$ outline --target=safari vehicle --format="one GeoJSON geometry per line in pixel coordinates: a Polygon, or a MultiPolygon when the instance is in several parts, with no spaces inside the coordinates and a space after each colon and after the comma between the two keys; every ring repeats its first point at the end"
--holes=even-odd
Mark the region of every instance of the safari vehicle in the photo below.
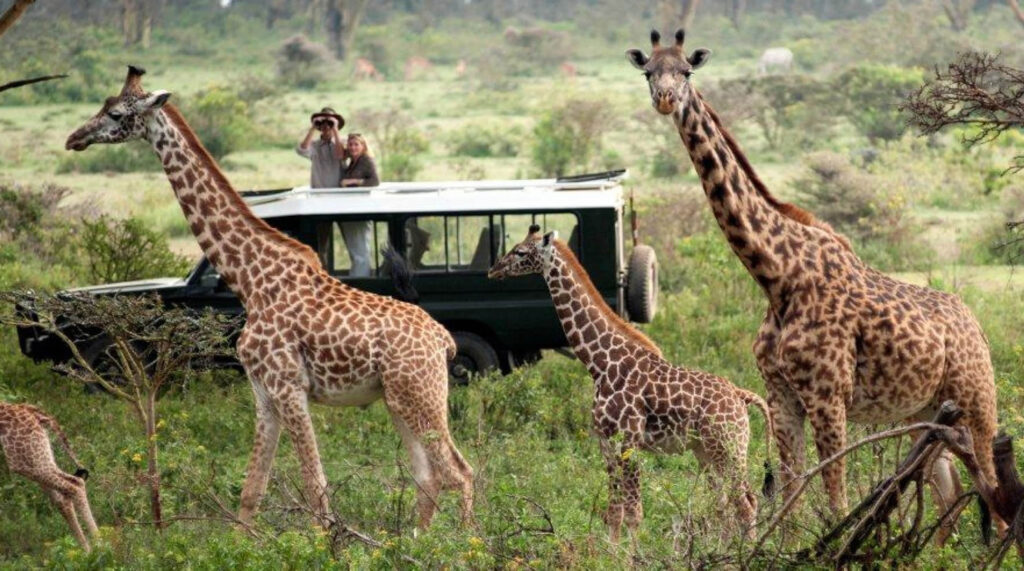
{"type": "MultiPolygon", "coordinates": [[[[624,170],[556,179],[387,183],[371,188],[315,189],[305,188],[242,193],[255,214],[287,234],[313,247],[329,273],[349,285],[369,292],[399,297],[385,250],[390,244],[405,259],[420,306],[451,331],[459,350],[451,369],[455,382],[464,382],[470,374],[498,368],[507,373],[513,366],[539,359],[540,349],[564,347],[567,343],[543,279],[536,275],[498,282],[486,278],[489,267],[524,236],[531,224],[539,224],[545,233],[555,229],[577,254],[601,294],[615,311],[637,322],[649,322],[655,313],[657,266],[654,252],[647,246],[634,247],[628,264],[625,257],[622,181],[628,174],[624,170]]],[[[186,278],[167,278],[89,287],[76,290],[96,295],[132,295],[156,293],[168,304],[236,313],[244,311],[239,300],[223,283],[215,268],[203,258],[186,278]]],[[[44,332],[27,328],[18,331],[22,352],[35,359],[64,360],[68,351],[44,332]]],[[[82,349],[87,357],[105,354],[104,340],[98,338],[82,349]]]]}

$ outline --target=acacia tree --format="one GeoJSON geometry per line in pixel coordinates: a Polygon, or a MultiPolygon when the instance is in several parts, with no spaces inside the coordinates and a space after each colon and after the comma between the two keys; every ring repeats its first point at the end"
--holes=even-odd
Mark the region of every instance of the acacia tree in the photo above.
{"type": "MultiPolygon", "coordinates": [[[[910,114],[909,122],[918,127],[926,134],[932,134],[948,126],[964,126],[972,128],[962,132],[962,140],[969,147],[992,141],[1008,130],[1024,128],[1024,70],[1000,64],[996,55],[977,52],[965,52],[943,70],[936,68],[934,77],[909,96],[901,108],[910,114]]],[[[1024,168],[1024,154],[1015,157],[1009,172],[1018,172],[1024,168]]]]}
{"type": "Polygon", "coordinates": [[[157,297],[96,297],[86,294],[67,294],[41,295],[30,292],[0,291],[0,325],[37,328],[59,339],[70,352],[70,359],[54,367],[71,379],[88,386],[100,387],[109,394],[125,402],[138,420],[145,438],[147,450],[146,482],[149,489],[151,514],[157,529],[163,526],[158,457],[158,421],[157,400],[167,386],[193,369],[208,364],[214,359],[232,354],[229,334],[239,325],[231,318],[209,312],[200,314],[181,308],[165,309],[157,297]]]}

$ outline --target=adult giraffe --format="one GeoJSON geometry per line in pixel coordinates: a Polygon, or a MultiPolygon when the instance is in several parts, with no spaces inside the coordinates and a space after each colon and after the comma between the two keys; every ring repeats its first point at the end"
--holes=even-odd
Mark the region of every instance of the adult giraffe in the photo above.
{"type": "Polygon", "coordinates": [[[328,275],[312,249],[274,229],[250,211],[175,107],[166,103],[170,95],[167,91],[145,92],[141,85],[142,69],[131,66],[120,95],[108,98],[98,113],[68,137],[66,148],[80,151],[95,143],[119,143],[133,139],[147,139],[159,156],[175,194],[204,253],[246,307],[246,322],[237,344],[238,356],[248,375],[254,392],[257,416],[255,442],[242,493],[239,520],[250,522],[264,494],[283,423],[292,440],[302,466],[305,491],[316,521],[326,527],[330,522],[326,481],[308,408],[309,401],[335,405],[366,405],[382,397],[410,455],[418,491],[419,527],[429,526],[440,489],[459,489],[462,493],[462,520],[471,518],[473,473],[451,440],[447,422],[447,363],[455,354],[455,345],[449,333],[417,306],[350,288],[328,275]]]}
{"type": "MultiPolygon", "coordinates": [[[[646,76],[655,110],[671,117],[699,175],[712,211],[731,247],[768,297],[769,306],[753,348],[765,384],[782,466],[781,483],[785,485],[804,470],[804,418],[810,419],[819,458],[827,458],[845,446],[847,421],[875,424],[910,419],[929,419],[944,400],[951,399],[966,411],[962,421],[972,432],[978,462],[991,486],[997,483],[991,444],[996,431],[996,394],[987,341],[976,319],[957,296],[896,281],[865,265],[852,250],[848,240],[809,213],[772,196],[715,113],[689,81],[694,71],[708,61],[710,50],[698,49],[688,56],[683,52],[684,30],[678,30],[673,45],[661,46],[659,34],[653,30],[651,57],[636,49],[626,51],[627,59],[646,76]]],[[[823,470],[831,509],[838,514],[846,511],[845,463],[842,459],[823,470]]],[[[943,499],[948,501],[957,475],[944,457],[934,469],[943,499]]]]}

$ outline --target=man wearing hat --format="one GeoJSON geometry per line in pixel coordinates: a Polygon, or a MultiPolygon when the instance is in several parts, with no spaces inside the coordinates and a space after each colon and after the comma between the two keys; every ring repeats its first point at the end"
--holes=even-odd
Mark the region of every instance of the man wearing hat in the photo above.
{"type": "Polygon", "coordinates": [[[310,129],[296,150],[298,154],[312,160],[310,186],[314,188],[334,188],[339,187],[342,170],[342,163],[345,157],[345,142],[341,140],[338,132],[345,124],[344,118],[330,107],[324,107],[320,112],[312,114],[310,129]],[[313,140],[314,135],[318,130],[321,137],[317,140],[313,140]]]}

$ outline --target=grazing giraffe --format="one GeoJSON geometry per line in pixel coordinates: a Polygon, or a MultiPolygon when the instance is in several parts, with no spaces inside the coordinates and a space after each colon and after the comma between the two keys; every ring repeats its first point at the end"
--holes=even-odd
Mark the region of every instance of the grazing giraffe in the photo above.
{"type": "Polygon", "coordinates": [[[88,473],[81,465],[74,453],[66,436],[57,421],[35,406],[0,402],[0,446],[3,450],[9,470],[39,484],[57,507],[71,528],[75,538],[85,551],[90,551],[90,546],[79,523],[79,515],[84,521],[91,537],[96,537],[97,529],[88,501],[85,484],[88,473]],[[57,435],[62,447],[77,467],[74,476],[63,471],[56,464],[47,431],[57,435]]]}
{"type": "Polygon", "coordinates": [[[240,521],[250,522],[265,492],[282,426],[288,431],[301,463],[306,496],[317,522],[326,527],[330,522],[326,480],[308,407],[310,401],[332,405],[365,406],[382,397],[412,460],[413,475],[418,487],[418,525],[427,528],[436,509],[437,495],[443,488],[462,491],[462,521],[471,519],[473,471],[455,446],[449,432],[447,414],[447,362],[455,355],[455,344],[448,331],[417,306],[348,287],[327,274],[312,249],[274,229],[251,212],[175,107],[166,103],[169,92],[143,92],[140,79],[144,71],[131,66],[121,94],[107,99],[100,112],[69,136],[65,147],[80,151],[94,143],[118,143],[133,139],[146,139],[158,153],[172,187],[199,245],[226,283],[241,298],[248,317],[237,343],[237,354],[253,386],[257,415],[255,441],[241,498],[240,521]]]}
{"type": "MultiPolygon", "coordinates": [[[[674,366],[663,358],[660,350],[651,340],[620,318],[606,303],[569,247],[552,232],[541,238],[538,225],[532,225],[525,240],[494,264],[487,277],[495,279],[540,273],[546,281],[567,340],[594,380],[593,418],[609,478],[609,503],[605,517],[611,540],[617,543],[623,519],[630,533],[634,535],[643,517],[639,480],[639,462],[632,452],[639,449],[671,453],[692,449],[701,465],[717,476],[725,496],[734,504],[740,524],[752,538],[758,501],[746,482],[747,452],[750,434],[747,406],[753,404],[761,409],[770,425],[765,435],[770,444],[771,432],[768,406],[762,398],[709,373],[674,366]]],[[[766,493],[770,491],[770,478],[766,477],[766,493]]]]}
{"type": "MultiPolygon", "coordinates": [[[[847,239],[806,211],[778,200],[769,191],[712,109],[690,82],[691,74],[708,60],[711,51],[698,48],[688,57],[683,50],[684,30],[677,31],[674,45],[661,46],[659,33],[652,31],[652,56],[635,49],[626,51],[627,59],[647,77],[653,106],[661,114],[670,115],[699,175],[713,214],[731,247],[768,298],[769,306],[753,348],[767,391],[782,466],[781,481],[783,486],[804,471],[804,419],[810,419],[819,458],[824,460],[846,446],[846,421],[873,424],[915,419],[928,421],[944,400],[951,399],[966,411],[962,422],[972,431],[977,459],[991,486],[997,483],[991,444],[997,428],[995,387],[987,340],[974,316],[957,296],[899,282],[865,265],[853,251],[847,239]]],[[[847,510],[844,459],[825,467],[823,474],[831,510],[838,515],[847,510]]],[[[940,500],[951,502],[956,474],[946,456],[935,463],[933,474],[940,500]]]]}

